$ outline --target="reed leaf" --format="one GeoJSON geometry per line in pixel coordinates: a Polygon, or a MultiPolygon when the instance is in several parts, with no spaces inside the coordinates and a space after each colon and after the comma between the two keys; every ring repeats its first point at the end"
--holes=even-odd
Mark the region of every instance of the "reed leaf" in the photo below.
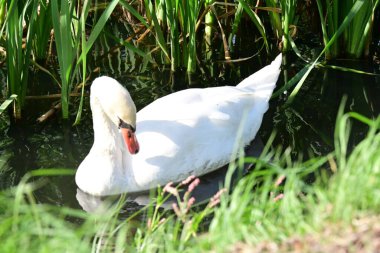
{"type": "MultiPolygon", "coordinates": [[[[74,124],[75,125],[80,123],[81,115],[83,106],[84,90],[86,78],[87,55],[97,39],[103,30],[113,11],[117,5],[119,1],[115,0],[111,1],[107,6],[93,28],[87,40],[86,39],[87,34],[85,28],[88,15],[90,7],[90,2],[87,0],[85,0],[83,5],[80,19],[81,35],[81,51],[80,56],[77,61],[75,67],[75,72],[77,72],[79,66],[82,65],[82,79],[83,81],[81,87],[81,95],[80,102],[74,124]]],[[[140,50],[135,50],[138,52],[140,50]]]]}
{"type": "Polygon", "coordinates": [[[7,53],[7,68],[8,76],[7,74],[8,94],[15,94],[19,97],[16,101],[14,114],[15,118],[21,118],[21,109],[24,104],[24,100],[26,95],[29,70],[30,57],[32,46],[32,42],[35,32],[35,27],[34,23],[36,19],[37,15],[38,0],[29,0],[22,5],[21,14],[19,11],[19,6],[17,6],[15,1],[10,1],[9,4],[7,25],[7,37],[6,41],[7,53]],[[23,47],[23,21],[26,20],[30,23],[26,23],[27,31],[25,42],[25,50],[23,47]]]}
{"type": "Polygon", "coordinates": [[[360,11],[354,19],[353,21],[354,25],[352,26],[351,37],[349,41],[349,48],[348,53],[356,58],[362,57],[363,53],[366,57],[369,54],[368,49],[370,41],[370,37],[372,30],[374,13],[379,3],[379,0],[376,0],[376,2],[370,1],[366,1],[364,6],[362,7],[360,11]]]}
{"type": "Polygon", "coordinates": [[[181,60],[182,60],[181,64],[182,66],[186,66],[187,60],[189,54],[189,50],[187,40],[183,37],[186,37],[188,33],[188,28],[189,30],[187,23],[189,13],[188,12],[186,8],[187,1],[178,1],[178,9],[179,15],[178,13],[179,24],[182,35],[182,55],[181,60]]]}
{"type": "Polygon", "coordinates": [[[80,16],[79,20],[74,16],[75,4],[73,1],[70,6],[65,0],[61,2],[60,9],[58,6],[57,1],[52,1],[52,7],[51,5],[53,16],[53,25],[55,32],[55,39],[59,63],[61,70],[60,72],[62,81],[61,98],[63,119],[68,117],[69,94],[70,93],[74,75],[78,75],[80,67],[82,63],[82,76],[83,80],[81,93],[82,94],[76,118],[74,124],[78,124],[80,121],[83,104],[83,99],[86,76],[86,57],[95,42],[102,31],[105,25],[119,1],[117,0],[113,0],[108,5],[94,26],[87,40],[86,41],[87,34],[85,28],[87,18],[90,7],[90,3],[85,1],[80,13],[76,16],[80,16]],[[82,42],[81,46],[78,45],[82,42]]]}
{"type": "Polygon", "coordinates": [[[196,69],[196,33],[195,26],[197,22],[199,13],[199,5],[198,1],[186,1],[186,3],[184,7],[186,8],[188,25],[187,30],[188,38],[188,42],[187,47],[188,51],[186,67],[188,73],[195,73],[196,69]]]}
{"type": "Polygon", "coordinates": [[[241,4],[244,10],[248,15],[255,25],[262,37],[264,41],[265,46],[267,51],[269,50],[269,47],[266,34],[265,28],[257,14],[249,7],[248,3],[244,0],[238,0],[239,4],[241,4]]]}
{"type": "MultiPolygon", "coordinates": [[[[215,19],[213,14],[210,10],[211,5],[213,4],[213,0],[206,0],[205,3],[205,9],[208,10],[206,14],[205,15],[205,30],[204,35],[206,46],[206,51],[210,50],[211,44],[212,43],[213,29],[215,23],[215,19]]],[[[235,15],[234,23],[235,25],[236,17],[236,12],[235,15]]],[[[231,37],[232,39],[234,33],[232,32],[230,39],[231,37]]],[[[240,17],[241,19],[241,14],[240,17]]],[[[235,32],[236,34],[236,29],[235,32]]]]}
{"type": "MultiPolygon", "coordinates": [[[[6,19],[6,12],[7,4],[7,0],[0,0],[0,27],[3,27],[6,19]]],[[[0,30],[3,31],[3,29],[0,30]]],[[[2,35],[2,32],[1,33],[2,35]]]]}
{"type": "Polygon", "coordinates": [[[142,23],[145,27],[150,28],[150,25],[146,22],[145,18],[136,11],[129,3],[124,0],[120,0],[119,2],[122,6],[142,23]]]}
{"type": "Polygon", "coordinates": [[[16,94],[12,94],[9,98],[4,101],[0,106],[0,115],[7,109],[9,105],[17,99],[17,95],[16,94]]]}
{"type": "Polygon", "coordinates": [[[243,16],[243,10],[244,12],[243,6],[240,2],[239,3],[236,10],[233,23],[232,25],[232,29],[231,33],[229,37],[229,47],[232,51],[234,47],[233,44],[233,40],[237,38],[235,37],[238,31],[242,16],[243,16]]]}
{"type": "Polygon", "coordinates": [[[317,0],[318,11],[320,17],[324,43],[326,46],[330,39],[339,29],[343,25],[345,29],[342,37],[331,45],[330,45],[326,51],[326,59],[335,58],[340,55],[346,55],[350,57],[357,58],[368,55],[369,40],[372,28],[374,12],[378,6],[379,0],[359,0],[342,2],[336,1],[326,1],[324,4],[321,0],[317,0]],[[348,27],[345,23],[350,20],[348,27]]]}
{"type": "MultiPolygon", "coordinates": [[[[90,6],[89,1],[85,0],[83,3],[81,16],[80,20],[81,26],[81,36],[82,56],[84,51],[85,53],[87,49],[86,32],[85,26],[90,6]]],[[[83,79],[81,90],[81,94],[80,103],[78,107],[78,111],[77,112],[75,121],[73,125],[76,125],[80,123],[81,116],[82,112],[84,96],[84,91],[86,79],[86,73],[87,57],[84,56],[82,59],[82,73],[83,79]]]]}
{"type": "Polygon", "coordinates": [[[274,92],[271,98],[272,99],[277,97],[281,95],[281,94],[297,84],[301,79],[307,72],[309,68],[309,65],[308,65],[304,67],[295,75],[283,86],[281,88],[274,92]]]}
{"type": "MultiPolygon", "coordinates": [[[[113,0],[109,3],[108,3],[106,8],[93,28],[90,34],[86,43],[85,51],[82,52],[78,62],[77,63],[78,65],[83,59],[89,52],[95,42],[98,38],[100,34],[103,30],[112,13],[116,7],[119,1],[117,0],[113,0]]],[[[88,10],[86,14],[82,12],[82,16],[84,14],[86,18],[88,14],[88,10]]],[[[81,20],[82,24],[87,20],[85,19],[81,20]]]]}
{"type": "Polygon", "coordinates": [[[176,0],[167,0],[166,3],[166,11],[167,23],[169,27],[170,31],[170,35],[171,63],[171,71],[176,71],[176,70],[180,65],[180,57],[179,36],[179,28],[177,16],[178,10],[178,1],[176,0]]]}
{"type": "Polygon", "coordinates": [[[317,58],[312,62],[312,64],[307,66],[307,70],[289,96],[287,103],[291,103],[301,88],[304,82],[310,73],[312,69],[316,66],[319,59],[326,51],[330,49],[331,46],[335,43],[339,36],[343,33],[362,6],[364,2],[364,0],[357,0],[346,17],[345,18],[335,33],[328,42],[317,58]]]}
{"type": "MultiPolygon", "coordinates": [[[[282,37],[283,31],[283,27],[280,14],[273,11],[269,11],[269,17],[271,21],[272,22],[270,22],[276,35],[277,39],[280,39],[282,37]]],[[[275,0],[267,0],[266,2],[266,6],[274,8],[278,7],[277,6],[277,1],[275,0]]],[[[282,14],[285,15],[287,14],[282,14]]]]}
{"type": "MultiPolygon", "coordinates": [[[[322,31],[323,41],[325,45],[328,43],[329,38],[327,30],[327,26],[323,13],[323,6],[321,0],[316,0],[318,9],[319,17],[320,17],[321,27],[322,31]]],[[[326,52],[327,56],[328,55],[330,54],[328,49],[326,52]]]]}
{"type": "Polygon", "coordinates": [[[144,0],[146,12],[147,12],[147,16],[151,18],[153,25],[157,42],[161,49],[164,54],[166,60],[169,61],[170,61],[170,57],[167,48],[163,32],[157,18],[152,2],[148,0],[144,0]]]}
{"type": "Polygon", "coordinates": [[[282,24],[284,37],[283,40],[283,51],[288,51],[290,48],[289,40],[290,36],[289,31],[290,25],[295,25],[296,23],[295,17],[295,13],[297,2],[296,0],[281,0],[280,3],[281,3],[282,13],[282,24]]]}
{"type": "Polygon", "coordinates": [[[53,23],[55,42],[60,69],[61,82],[61,96],[62,114],[63,118],[67,119],[69,115],[69,93],[71,89],[71,77],[75,55],[75,50],[76,48],[75,41],[73,41],[73,37],[71,27],[73,16],[73,7],[75,3],[67,1],[60,1],[60,6],[58,6],[59,2],[56,0],[52,0],[51,5],[52,14],[53,18],[53,23]]]}
{"type": "Polygon", "coordinates": [[[35,30],[36,30],[34,39],[33,40],[33,53],[36,59],[45,59],[47,55],[48,51],[47,49],[50,38],[51,31],[52,27],[52,18],[50,4],[51,6],[51,1],[39,1],[39,14],[37,15],[37,19],[35,23],[36,27],[35,30]]]}
{"type": "Polygon", "coordinates": [[[0,34],[4,34],[3,33],[7,26],[8,20],[10,16],[9,13],[11,13],[13,8],[18,5],[15,3],[18,2],[14,0],[8,1],[10,0],[0,0],[0,9],[1,23],[1,27],[0,34]]]}
{"type": "Polygon", "coordinates": [[[133,44],[116,36],[112,35],[114,34],[108,33],[106,31],[106,36],[112,38],[113,40],[121,45],[125,46],[126,48],[139,55],[142,57],[146,57],[147,55],[147,54],[133,44]]]}

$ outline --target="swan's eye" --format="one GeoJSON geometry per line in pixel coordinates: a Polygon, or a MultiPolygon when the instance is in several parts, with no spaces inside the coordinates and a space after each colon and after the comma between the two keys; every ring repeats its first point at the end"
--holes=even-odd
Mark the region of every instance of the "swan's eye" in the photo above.
{"type": "Polygon", "coordinates": [[[119,129],[122,128],[128,129],[132,131],[133,134],[136,130],[132,125],[125,122],[121,119],[119,117],[119,122],[118,127],[119,129]]]}

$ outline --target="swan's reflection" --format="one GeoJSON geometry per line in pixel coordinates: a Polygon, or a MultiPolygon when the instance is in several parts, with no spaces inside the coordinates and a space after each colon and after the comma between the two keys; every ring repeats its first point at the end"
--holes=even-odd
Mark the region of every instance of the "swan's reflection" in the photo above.
{"type": "MultiPolygon", "coordinates": [[[[215,171],[200,177],[200,183],[192,192],[192,196],[196,199],[196,203],[203,203],[209,200],[213,196],[222,188],[225,181],[226,173],[229,165],[227,165],[215,171]]],[[[77,191],[76,197],[81,207],[86,211],[90,213],[101,213],[105,212],[120,199],[121,195],[105,196],[94,196],[84,192],[78,188],[77,191]]],[[[127,194],[125,206],[124,206],[123,210],[129,212],[137,211],[139,207],[149,205],[151,202],[150,192],[143,192],[141,193],[131,193],[127,194]]],[[[263,144],[260,138],[255,138],[245,150],[246,156],[254,157],[258,157],[261,153],[263,149],[263,144]]],[[[173,203],[176,203],[176,197],[170,197],[162,206],[163,208],[170,209],[173,203]]],[[[244,170],[247,171],[251,165],[246,163],[244,170]]],[[[179,191],[180,195],[186,191],[179,191]]]]}

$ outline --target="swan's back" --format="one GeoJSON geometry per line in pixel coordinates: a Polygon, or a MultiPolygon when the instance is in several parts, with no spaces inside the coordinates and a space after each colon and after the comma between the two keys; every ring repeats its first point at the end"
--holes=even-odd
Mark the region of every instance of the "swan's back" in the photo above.
{"type": "Polygon", "coordinates": [[[137,137],[141,145],[140,153],[133,157],[133,175],[137,184],[143,186],[147,189],[173,181],[180,181],[190,175],[200,176],[216,169],[228,163],[234,154],[236,144],[244,146],[250,143],[254,138],[261,124],[263,114],[268,110],[268,102],[273,91],[280,72],[281,54],[272,63],[245,79],[236,86],[229,86],[201,89],[188,89],[168,95],[155,101],[137,113],[137,137]],[[237,137],[239,131],[242,138],[237,137]]]}
{"type": "Polygon", "coordinates": [[[282,61],[282,56],[280,53],[276,58],[271,64],[266,66],[248,77],[239,83],[237,87],[255,92],[259,96],[265,97],[268,102],[274,89],[278,78],[280,73],[280,69],[282,61]]]}

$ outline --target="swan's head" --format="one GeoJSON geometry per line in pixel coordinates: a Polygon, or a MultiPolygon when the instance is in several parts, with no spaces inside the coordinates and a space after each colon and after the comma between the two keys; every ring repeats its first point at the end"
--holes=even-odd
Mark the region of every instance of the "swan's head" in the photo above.
{"type": "Polygon", "coordinates": [[[137,154],[139,150],[139,144],[135,135],[136,127],[136,107],[128,91],[117,81],[111,77],[102,76],[94,80],[91,87],[91,108],[93,112],[98,109],[101,109],[108,117],[111,122],[120,129],[121,134],[128,149],[131,154],[137,154]]]}

